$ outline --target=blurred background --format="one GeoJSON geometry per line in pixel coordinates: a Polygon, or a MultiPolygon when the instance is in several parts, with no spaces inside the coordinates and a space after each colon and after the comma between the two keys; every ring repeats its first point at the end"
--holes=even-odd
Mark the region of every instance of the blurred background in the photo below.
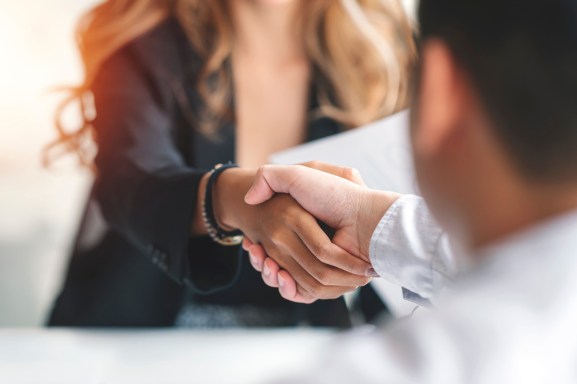
{"type": "MultiPolygon", "coordinates": [[[[53,91],[55,87],[79,84],[83,76],[81,61],[74,42],[74,30],[78,17],[100,1],[93,0],[0,0],[0,148],[0,326],[34,327],[43,325],[50,306],[61,285],[72,243],[92,180],[91,174],[78,166],[72,157],[63,159],[51,170],[42,167],[41,150],[56,137],[54,126],[54,112],[63,95],[53,91]]],[[[79,117],[71,107],[64,119],[65,126],[77,126],[79,117]]],[[[417,0],[403,0],[410,15],[414,15],[417,0]]]]}

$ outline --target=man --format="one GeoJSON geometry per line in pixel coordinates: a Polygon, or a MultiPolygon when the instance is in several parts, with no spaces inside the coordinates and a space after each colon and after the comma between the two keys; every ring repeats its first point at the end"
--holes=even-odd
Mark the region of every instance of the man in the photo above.
{"type": "MultiPolygon", "coordinates": [[[[262,168],[246,198],[248,204],[262,203],[276,192],[291,194],[304,208],[336,230],[334,243],[371,263],[378,274],[433,302],[438,309],[420,318],[397,324],[370,335],[347,335],[331,352],[327,362],[298,383],[577,383],[577,0],[421,0],[419,15],[421,26],[421,59],[413,112],[411,136],[418,179],[424,198],[373,191],[334,176],[300,166],[262,168]],[[451,252],[446,238],[432,216],[448,234],[456,251],[451,252]]],[[[270,271],[262,276],[271,285],[277,285],[285,298],[298,301],[306,299],[289,274],[264,255],[258,245],[249,244],[255,267],[270,271]]]]}

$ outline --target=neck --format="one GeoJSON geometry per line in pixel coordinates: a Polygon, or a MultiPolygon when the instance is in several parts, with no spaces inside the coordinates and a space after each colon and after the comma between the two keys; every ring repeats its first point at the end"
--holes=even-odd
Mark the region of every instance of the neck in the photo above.
{"type": "Polygon", "coordinates": [[[478,249],[495,242],[538,223],[564,213],[577,209],[577,185],[548,185],[533,183],[520,183],[514,187],[510,185],[495,189],[491,196],[485,196],[485,206],[481,203],[477,205],[475,209],[477,217],[474,221],[471,242],[473,249],[478,249]]]}
{"type": "Polygon", "coordinates": [[[297,33],[296,21],[301,1],[294,0],[278,4],[268,4],[263,2],[247,0],[229,0],[228,5],[230,10],[235,32],[235,49],[237,53],[247,54],[258,60],[286,62],[301,58],[303,54],[303,48],[297,33]]]}

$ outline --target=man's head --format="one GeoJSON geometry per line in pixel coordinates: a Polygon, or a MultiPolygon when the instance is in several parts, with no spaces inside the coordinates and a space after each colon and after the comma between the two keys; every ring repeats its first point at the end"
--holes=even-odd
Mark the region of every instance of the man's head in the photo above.
{"type": "Polygon", "coordinates": [[[439,219],[451,229],[464,228],[475,244],[479,245],[540,218],[568,208],[577,180],[577,0],[421,0],[419,15],[421,27],[421,65],[418,78],[413,135],[417,171],[423,192],[439,219]],[[546,206],[547,197],[560,199],[558,203],[546,206]]]}

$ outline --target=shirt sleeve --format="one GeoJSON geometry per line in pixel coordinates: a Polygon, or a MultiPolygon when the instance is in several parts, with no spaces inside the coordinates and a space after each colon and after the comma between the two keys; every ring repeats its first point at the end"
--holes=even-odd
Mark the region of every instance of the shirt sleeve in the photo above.
{"type": "Polygon", "coordinates": [[[447,236],[435,221],[422,198],[412,195],[405,195],[397,200],[390,208],[380,222],[374,232],[370,244],[370,257],[373,267],[380,276],[404,288],[404,297],[423,305],[422,298],[429,300],[434,303],[448,286],[456,273],[457,267],[447,236]]]}
{"type": "MultiPolygon", "coordinates": [[[[175,127],[176,103],[166,82],[147,69],[129,45],[116,53],[104,63],[93,83],[92,89],[97,115],[93,123],[98,149],[95,161],[97,176],[94,193],[107,222],[112,229],[120,233],[172,279],[195,288],[194,269],[195,258],[207,256],[194,253],[189,249],[190,229],[196,206],[200,181],[208,170],[193,168],[184,160],[182,147],[187,143],[178,136],[175,127]]],[[[227,264],[229,271],[221,265],[219,271],[211,274],[204,270],[202,284],[205,290],[227,285],[236,274],[237,264],[236,256],[227,264]]]]}

